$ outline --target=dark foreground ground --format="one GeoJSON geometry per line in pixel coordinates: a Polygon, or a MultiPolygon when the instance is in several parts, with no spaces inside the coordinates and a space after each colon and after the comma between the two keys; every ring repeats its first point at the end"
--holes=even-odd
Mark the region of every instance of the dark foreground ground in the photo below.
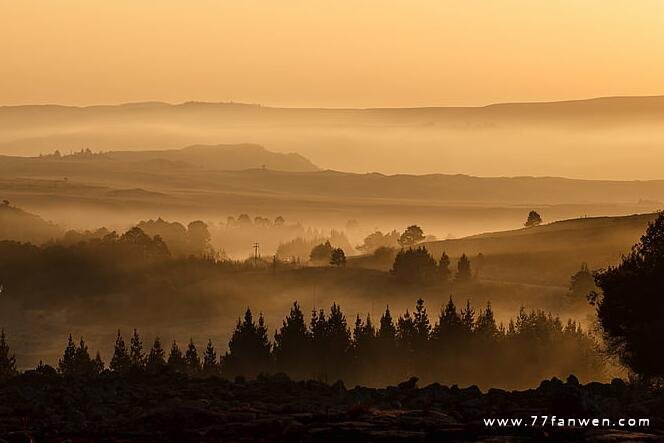
{"type": "Polygon", "coordinates": [[[476,387],[462,389],[435,384],[417,389],[414,379],[399,386],[377,389],[358,387],[347,390],[340,382],[332,386],[316,382],[294,382],[281,375],[260,378],[254,381],[189,378],[175,375],[150,377],[145,375],[122,378],[109,373],[94,379],[65,379],[55,376],[25,374],[0,384],[0,442],[61,441],[79,442],[90,441],[137,441],[210,442],[281,441],[390,442],[399,441],[664,441],[664,394],[626,385],[618,379],[610,384],[593,383],[580,386],[573,376],[565,382],[555,379],[543,382],[538,389],[516,392],[492,390],[482,394],[476,387]],[[567,418],[650,418],[649,427],[588,427],[530,426],[533,415],[567,418]],[[486,427],[482,419],[491,418],[523,418],[528,427],[486,427]]]}

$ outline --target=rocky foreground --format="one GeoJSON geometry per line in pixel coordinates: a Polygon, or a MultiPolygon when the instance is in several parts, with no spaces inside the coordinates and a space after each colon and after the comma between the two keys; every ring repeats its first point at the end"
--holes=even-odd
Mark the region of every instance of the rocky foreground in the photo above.
{"type": "Polygon", "coordinates": [[[664,441],[664,393],[628,385],[618,379],[609,384],[592,383],[581,386],[573,375],[565,382],[555,379],[544,381],[537,389],[515,392],[492,389],[483,394],[477,387],[459,388],[434,384],[418,389],[415,378],[398,386],[381,389],[358,387],[347,389],[340,382],[330,385],[312,381],[295,382],[282,375],[263,377],[253,381],[193,378],[177,375],[120,377],[111,373],[92,379],[72,379],[28,373],[0,384],[0,442],[61,441],[204,441],[208,442],[283,441],[387,442],[408,441],[664,441]],[[530,426],[533,415],[567,418],[650,418],[649,427],[590,427],[530,426]],[[528,427],[487,427],[482,419],[491,418],[523,418],[528,427]]]}

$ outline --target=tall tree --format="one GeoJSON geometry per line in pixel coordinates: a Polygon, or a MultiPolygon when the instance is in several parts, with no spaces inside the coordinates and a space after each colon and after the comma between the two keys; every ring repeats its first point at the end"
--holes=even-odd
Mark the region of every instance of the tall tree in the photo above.
{"type": "Polygon", "coordinates": [[[211,340],[209,340],[203,357],[203,366],[202,368],[205,373],[209,375],[213,375],[217,373],[219,369],[219,366],[217,358],[217,354],[215,350],[211,340]]]}
{"type": "Polygon", "coordinates": [[[229,350],[224,356],[222,360],[222,374],[228,377],[236,376],[240,375],[248,377],[252,377],[270,370],[270,356],[271,347],[267,335],[267,331],[262,314],[259,317],[258,324],[253,320],[253,316],[251,310],[247,309],[243,319],[239,319],[234,333],[229,342],[229,350]]]}
{"type": "Polygon", "coordinates": [[[598,318],[606,339],[609,352],[619,357],[626,366],[636,373],[646,378],[664,378],[664,355],[660,351],[664,334],[664,296],[664,219],[664,213],[660,213],[658,217],[648,225],[645,233],[629,254],[623,258],[621,263],[596,274],[595,279],[597,285],[601,290],[601,295],[595,294],[591,297],[591,302],[596,303],[598,318]]]}
{"type": "Polygon", "coordinates": [[[16,359],[15,354],[12,353],[10,348],[7,342],[4,329],[0,329],[0,380],[4,380],[17,375],[16,364],[16,359]]]}
{"type": "Polygon", "coordinates": [[[440,277],[443,282],[447,282],[451,279],[452,272],[450,268],[450,264],[451,262],[449,256],[444,251],[439,260],[438,264],[438,268],[440,277]]]}
{"type": "Polygon", "coordinates": [[[162,372],[166,365],[165,352],[161,344],[159,337],[156,337],[154,341],[151,349],[147,357],[146,362],[146,368],[149,372],[153,373],[157,373],[162,372]]]}
{"type": "Polygon", "coordinates": [[[302,359],[302,355],[308,355],[310,351],[310,345],[311,337],[306,325],[303,313],[298,303],[294,302],[289,314],[283,322],[282,326],[279,331],[275,333],[274,348],[274,353],[277,370],[286,372],[293,377],[298,378],[306,376],[309,372],[306,364],[306,360],[302,359]]]}
{"type": "Polygon", "coordinates": [[[330,261],[330,265],[337,267],[345,266],[346,264],[346,257],[344,252],[342,248],[337,248],[332,251],[330,261]]]}
{"type": "Polygon", "coordinates": [[[405,283],[428,283],[436,280],[437,269],[436,260],[430,255],[425,247],[419,247],[415,249],[403,249],[398,252],[395,258],[391,272],[398,281],[405,283]]]}
{"type": "Polygon", "coordinates": [[[71,333],[68,338],[68,342],[62,357],[58,363],[58,371],[63,375],[74,375],[75,371],[76,346],[73,339],[71,333]]]}
{"type": "Polygon", "coordinates": [[[425,238],[423,230],[419,226],[415,225],[410,225],[412,226],[408,226],[399,239],[398,242],[401,246],[405,248],[414,246],[425,238]]]}
{"type": "Polygon", "coordinates": [[[198,372],[201,368],[201,364],[200,359],[198,355],[197,349],[192,339],[190,339],[187,350],[185,354],[185,362],[187,369],[191,372],[198,372]]]}
{"type": "Polygon", "coordinates": [[[173,371],[178,372],[183,372],[186,366],[185,361],[183,354],[176,341],[174,340],[171,347],[167,362],[168,367],[173,371]]]}
{"type": "Polygon", "coordinates": [[[130,350],[130,360],[132,369],[138,370],[142,370],[145,366],[145,355],[143,349],[142,341],[136,328],[134,331],[131,339],[130,350]]]}
{"type": "Polygon", "coordinates": [[[468,258],[465,253],[458,259],[457,267],[456,280],[460,282],[466,282],[470,281],[472,277],[471,264],[468,258]]]}
{"type": "Polygon", "coordinates": [[[119,329],[118,332],[115,344],[113,357],[110,363],[110,369],[115,372],[122,373],[126,373],[130,368],[131,364],[131,360],[127,351],[125,343],[120,331],[119,329]]]}

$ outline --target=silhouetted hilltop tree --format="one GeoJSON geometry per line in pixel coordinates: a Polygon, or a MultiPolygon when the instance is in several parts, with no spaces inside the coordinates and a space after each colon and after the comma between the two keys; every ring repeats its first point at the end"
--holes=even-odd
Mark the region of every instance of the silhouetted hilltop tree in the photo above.
{"type": "Polygon", "coordinates": [[[533,210],[531,210],[528,215],[526,222],[524,224],[525,227],[530,227],[537,226],[542,223],[542,219],[540,215],[540,214],[533,210]]]}
{"type": "Polygon", "coordinates": [[[457,266],[457,271],[455,279],[460,282],[467,282],[471,280],[472,276],[471,263],[466,254],[462,254],[458,261],[457,266]]]}
{"type": "Polygon", "coordinates": [[[373,253],[380,248],[398,248],[400,245],[399,241],[400,235],[396,230],[395,230],[384,235],[381,231],[377,231],[367,236],[363,241],[363,245],[358,245],[356,249],[367,254],[373,253]]]}
{"type": "Polygon", "coordinates": [[[172,371],[177,372],[184,372],[186,367],[185,360],[183,354],[176,341],[174,340],[171,347],[167,361],[167,365],[172,371]]]}
{"type": "Polygon", "coordinates": [[[588,264],[583,263],[580,270],[571,276],[569,289],[572,296],[578,299],[587,299],[590,294],[598,289],[595,283],[594,277],[588,268],[588,264]]]}
{"type": "Polygon", "coordinates": [[[387,306],[385,311],[380,320],[380,326],[378,331],[377,336],[381,341],[394,342],[396,341],[397,331],[393,321],[389,306],[387,306]]]}
{"type": "Polygon", "coordinates": [[[203,357],[203,364],[202,369],[205,374],[212,375],[218,373],[219,369],[219,364],[217,358],[217,354],[215,350],[211,340],[209,340],[203,357]]]}
{"type": "Polygon", "coordinates": [[[158,236],[150,237],[137,227],[133,227],[122,235],[119,239],[119,243],[129,245],[134,251],[138,251],[144,258],[162,258],[170,256],[168,248],[162,239],[158,236]]]}
{"type": "Polygon", "coordinates": [[[464,327],[461,316],[460,316],[454,303],[452,297],[450,297],[448,302],[442,310],[441,310],[438,321],[433,330],[432,337],[438,341],[442,341],[455,340],[462,336],[464,327]]]}
{"type": "Polygon", "coordinates": [[[400,237],[398,242],[401,246],[405,248],[409,248],[414,246],[418,243],[424,240],[425,236],[423,231],[418,225],[412,225],[407,227],[400,237]]]}
{"type": "Polygon", "coordinates": [[[473,331],[475,327],[475,312],[471,305],[468,299],[466,305],[461,311],[461,320],[463,332],[465,336],[469,336],[473,331]]]}
{"type": "Polygon", "coordinates": [[[276,370],[288,373],[294,378],[303,378],[308,375],[302,364],[302,356],[310,354],[310,348],[311,336],[307,328],[303,314],[298,303],[294,302],[289,314],[283,322],[282,326],[279,331],[275,333],[274,351],[276,370]]]}
{"type": "Polygon", "coordinates": [[[188,223],[187,229],[187,238],[191,255],[204,256],[210,256],[214,253],[211,244],[211,236],[207,224],[199,220],[188,223]]]}
{"type": "Polygon", "coordinates": [[[330,265],[338,267],[347,265],[346,264],[346,257],[344,252],[342,248],[337,248],[332,251],[330,261],[330,265]]]}
{"type": "Polygon", "coordinates": [[[200,371],[201,367],[201,363],[198,354],[197,349],[192,339],[190,339],[185,356],[185,363],[187,370],[193,373],[200,371]]]}
{"type": "Polygon", "coordinates": [[[58,372],[63,375],[74,375],[75,369],[76,346],[73,339],[71,333],[68,338],[68,342],[63,354],[63,357],[59,360],[58,365],[58,372]]]}
{"type": "Polygon", "coordinates": [[[664,378],[664,355],[660,351],[664,334],[664,275],[664,213],[660,213],[658,217],[648,225],[645,233],[629,254],[623,258],[621,263],[595,275],[596,285],[601,289],[601,297],[596,294],[590,299],[597,304],[598,318],[606,339],[609,351],[620,358],[623,363],[636,373],[647,378],[664,378]]]}
{"type": "Polygon", "coordinates": [[[277,216],[274,221],[274,225],[279,226],[284,225],[286,222],[283,216],[277,216]]]}
{"type": "Polygon", "coordinates": [[[12,353],[10,348],[7,342],[4,329],[0,329],[0,381],[5,380],[18,374],[16,367],[16,358],[14,353],[12,353]]]}
{"type": "Polygon", "coordinates": [[[125,342],[122,336],[120,331],[118,329],[118,332],[115,344],[114,351],[110,364],[110,370],[120,373],[125,373],[130,370],[131,365],[131,361],[130,357],[126,348],[125,342]]]}
{"type": "Polygon", "coordinates": [[[234,333],[229,342],[229,350],[224,356],[221,362],[222,374],[227,377],[232,377],[240,375],[251,377],[270,371],[271,347],[267,336],[267,332],[262,314],[259,317],[258,324],[253,320],[253,316],[250,309],[247,309],[243,319],[239,319],[234,333]]]}
{"type": "Polygon", "coordinates": [[[311,250],[310,257],[310,261],[314,263],[323,264],[327,264],[331,261],[332,254],[335,250],[331,244],[329,240],[316,246],[311,250]]]}
{"type": "Polygon", "coordinates": [[[448,255],[444,251],[439,260],[438,265],[438,269],[440,277],[443,282],[447,282],[451,279],[452,273],[450,266],[451,261],[448,255]]]}
{"type": "Polygon", "coordinates": [[[398,281],[406,283],[427,283],[435,281],[435,277],[437,273],[437,265],[433,258],[424,247],[419,247],[415,249],[403,249],[398,252],[395,258],[391,272],[398,281]]]}
{"type": "Polygon", "coordinates": [[[145,366],[147,371],[153,373],[157,373],[162,372],[166,365],[165,352],[161,344],[159,337],[156,337],[151,348],[146,360],[145,366]]]}
{"type": "Polygon", "coordinates": [[[68,342],[62,357],[58,363],[58,371],[61,375],[68,376],[89,376],[98,375],[103,369],[103,363],[100,358],[93,360],[90,356],[87,346],[82,337],[77,347],[70,333],[68,338],[68,342]]]}
{"type": "Polygon", "coordinates": [[[141,370],[145,368],[145,355],[143,349],[142,341],[138,332],[135,328],[131,339],[129,356],[130,358],[130,365],[132,369],[137,370],[141,370]]]}
{"type": "Polygon", "coordinates": [[[324,342],[324,348],[327,349],[326,356],[326,377],[330,380],[341,377],[346,370],[347,353],[351,346],[351,333],[347,325],[347,321],[339,305],[333,303],[330,309],[330,313],[327,322],[327,332],[324,342]]]}
{"type": "Polygon", "coordinates": [[[495,319],[493,311],[491,307],[491,303],[487,302],[485,309],[481,311],[477,318],[475,326],[475,332],[479,337],[484,338],[493,338],[497,336],[499,331],[495,319]]]}
{"type": "Polygon", "coordinates": [[[413,321],[415,331],[414,344],[414,349],[419,350],[424,349],[430,337],[431,330],[431,326],[427,311],[424,302],[423,298],[418,298],[416,302],[416,307],[414,312],[413,321]]]}

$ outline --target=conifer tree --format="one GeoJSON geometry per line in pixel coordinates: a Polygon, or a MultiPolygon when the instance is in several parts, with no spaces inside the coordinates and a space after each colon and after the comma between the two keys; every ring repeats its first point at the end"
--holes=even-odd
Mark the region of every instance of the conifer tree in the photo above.
{"type": "Polygon", "coordinates": [[[136,328],[131,339],[130,352],[130,360],[132,369],[140,370],[144,369],[145,365],[145,355],[143,351],[143,347],[141,339],[136,328]]]}
{"type": "Polygon", "coordinates": [[[76,348],[74,341],[71,334],[70,334],[68,338],[68,342],[64,352],[63,357],[59,360],[58,365],[58,371],[63,375],[74,375],[75,370],[76,348]]]}
{"type": "Polygon", "coordinates": [[[181,350],[177,344],[175,339],[172,344],[167,363],[168,367],[175,372],[179,372],[184,371],[185,367],[185,360],[181,350]]]}
{"type": "Polygon", "coordinates": [[[444,308],[441,311],[438,322],[434,329],[433,335],[439,340],[445,340],[449,341],[456,340],[460,337],[463,329],[463,324],[461,316],[460,316],[454,303],[452,297],[450,297],[448,302],[444,308]]]}
{"type": "Polygon", "coordinates": [[[471,264],[468,258],[465,253],[458,259],[457,267],[456,280],[460,282],[466,282],[470,281],[472,277],[471,264]]]}
{"type": "Polygon", "coordinates": [[[185,364],[188,370],[192,372],[198,372],[201,368],[201,364],[200,359],[198,355],[196,347],[192,339],[190,339],[187,350],[185,354],[185,364]]]}
{"type": "Polygon", "coordinates": [[[87,346],[81,337],[79,344],[75,349],[72,375],[81,375],[88,376],[97,374],[96,369],[94,363],[89,354],[87,346]]]}
{"type": "Polygon", "coordinates": [[[153,345],[148,355],[146,362],[146,369],[153,373],[157,373],[163,370],[166,365],[165,356],[165,352],[161,344],[159,337],[156,337],[154,341],[153,345]]]}
{"type": "Polygon", "coordinates": [[[131,360],[126,348],[125,342],[119,329],[117,336],[114,349],[114,353],[109,366],[112,371],[120,373],[126,373],[130,368],[131,364],[131,360]]]}
{"type": "Polygon", "coordinates": [[[253,316],[250,309],[246,310],[243,320],[239,319],[234,333],[229,342],[229,350],[224,356],[222,360],[222,374],[228,377],[231,377],[240,375],[250,377],[269,371],[269,365],[271,356],[270,351],[271,351],[263,316],[260,313],[258,323],[253,321],[253,316]]]}
{"type": "Polygon", "coordinates": [[[277,370],[286,372],[293,377],[298,378],[305,377],[308,373],[305,361],[301,356],[309,354],[311,337],[306,325],[303,314],[298,303],[294,302],[292,307],[288,316],[283,322],[281,329],[275,333],[274,348],[274,354],[277,370]]]}
{"type": "Polygon", "coordinates": [[[446,252],[443,252],[439,260],[438,265],[439,273],[442,281],[447,282],[450,280],[452,272],[450,268],[450,259],[446,252]]]}
{"type": "Polygon", "coordinates": [[[385,340],[389,341],[394,342],[396,338],[396,330],[389,307],[388,305],[385,312],[381,317],[380,322],[380,326],[377,335],[381,340],[385,340]]]}
{"type": "Polygon", "coordinates": [[[92,363],[92,367],[95,375],[99,375],[100,374],[104,371],[105,367],[105,365],[103,361],[99,352],[97,352],[95,358],[92,363]]]}
{"type": "Polygon", "coordinates": [[[498,334],[498,330],[492,308],[490,302],[487,303],[485,310],[481,312],[477,320],[475,331],[478,336],[485,338],[495,338],[498,334]]]}
{"type": "Polygon", "coordinates": [[[6,341],[6,338],[4,329],[0,329],[0,380],[4,380],[14,376],[18,373],[16,369],[16,359],[15,354],[11,353],[11,349],[6,341]]]}
{"type": "Polygon", "coordinates": [[[421,349],[425,346],[429,339],[431,328],[430,322],[424,302],[423,298],[418,298],[416,302],[416,307],[413,320],[415,331],[415,340],[414,345],[421,349]]]}
{"type": "Polygon", "coordinates": [[[475,312],[471,305],[469,300],[467,300],[466,306],[461,312],[461,319],[462,323],[463,331],[466,336],[470,336],[473,331],[475,327],[475,312]]]}
{"type": "Polygon", "coordinates": [[[214,374],[218,371],[219,367],[217,358],[217,354],[215,350],[211,340],[209,340],[203,357],[203,371],[207,374],[214,374]]]}
{"type": "Polygon", "coordinates": [[[405,314],[398,319],[397,324],[397,343],[399,347],[408,352],[412,351],[416,333],[414,322],[412,317],[408,310],[406,310],[405,314]]]}

